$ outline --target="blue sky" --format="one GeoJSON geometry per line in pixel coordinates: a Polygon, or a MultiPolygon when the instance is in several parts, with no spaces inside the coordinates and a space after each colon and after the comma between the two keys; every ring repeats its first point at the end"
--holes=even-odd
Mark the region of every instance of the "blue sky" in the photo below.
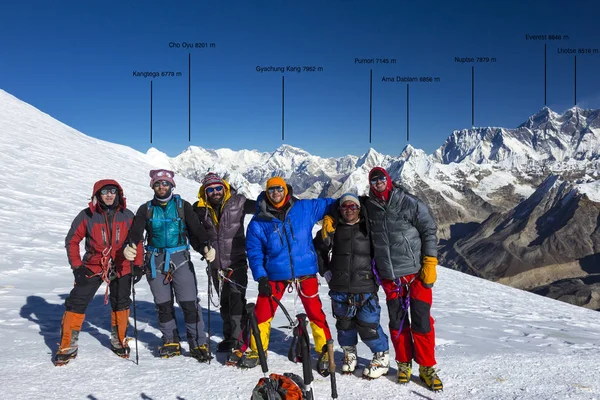
{"type": "MultiPolygon", "coordinates": [[[[455,130],[471,127],[471,66],[475,66],[475,126],[515,127],[544,106],[544,43],[547,47],[547,105],[559,113],[574,105],[574,56],[557,53],[557,48],[600,48],[597,18],[600,7],[597,1],[548,2],[496,1],[419,1],[313,0],[179,1],[34,1],[4,2],[0,14],[0,88],[92,137],[127,145],[144,152],[153,146],[174,157],[192,144],[208,148],[254,149],[272,151],[285,142],[320,156],[360,155],[372,147],[385,154],[398,155],[407,143],[431,153],[455,130]],[[381,83],[382,76],[440,77],[439,83],[410,83],[410,143],[406,139],[406,83],[381,83]],[[153,78],[153,141],[150,145],[150,78],[133,77],[133,71],[181,71],[183,76],[153,78]],[[321,72],[256,72],[256,67],[322,66],[321,72]],[[568,34],[568,41],[525,41],[525,35],[568,34]],[[169,42],[214,43],[214,48],[197,49],[169,48],[169,42]],[[191,58],[191,143],[188,139],[188,53],[191,58]],[[373,70],[372,140],[369,144],[369,69],[373,70]],[[455,63],[454,57],[495,57],[495,63],[455,63]],[[395,58],[396,64],[355,64],[355,58],[395,58]],[[282,74],[285,78],[285,141],[281,137],[282,74]]],[[[577,56],[577,98],[579,106],[600,109],[600,53],[577,56]]]]}

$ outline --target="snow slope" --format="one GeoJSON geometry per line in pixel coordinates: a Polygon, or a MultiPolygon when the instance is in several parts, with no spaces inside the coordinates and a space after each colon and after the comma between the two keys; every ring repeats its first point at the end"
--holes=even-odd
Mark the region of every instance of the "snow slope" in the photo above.
{"type": "MultiPolygon", "coordinates": [[[[165,360],[154,357],[154,351],[160,340],[152,297],[145,280],[136,285],[139,364],[116,357],[109,349],[109,306],[103,306],[103,284],[89,308],[81,335],[79,357],[65,367],[55,368],[50,360],[57,347],[64,300],[72,287],[72,276],[67,263],[64,239],[72,219],[88,203],[93,182],[110,176],[124,185],[129,207],[134,210],[151,196],[147,175],[155,160],[134,150],[88,137],[0,91],[0,144],[3,196],[0,212],[0,315],[0,341],[3,345],[0,371],[1,399],[246,399],[262,374],[259,368],[247,371],[224,366],[221,354],[209,365],[201,364],[187,356],[187,346],[183,356],[165,360]]],[[[600,321],[598,313],[449,270],[440,267],[438,281],[435,286],[433,312],[437,339],[436,354],[445,389],[444,393],[432,394],[415,379],[405,387],[394,383],[395,366],[387,377],[365,382],[358,376],[337,376],[339,397],[345,399],[600,399],[600,321]]],[[[287,323],[279,311],[274,320],[269,358],[271,371],[301,373],[301,366],[287,361],[287,329],[277,328],[287,323]]],[[[201,303],[208,320],[205,265],[195,254],[193,260],[197,267],[201,303]]],[[[194,200],[198,187],[197,183],[176,176],[177,191],[190,201],[194,200]]],[[[330,399],[329,380],[315,374],[314,390],[317,399],[330,399]]],[[[213,347],[221,338],[221,321],[213,306],[210,313],[213,347]]],[[[284,296],[283,302],[291,313],[301,310],[300,301],[294,308],[296,292],[284,296]]],[[[320,290],[329,322],[336,333],[324,282],[320,290]]],[[[363,366],[371,358],[368,349],[359,343],[360,362],[363,366]]],[[[250,282],[248,292],[249,302],[257,299],[256,283],[250,282]]],[[[389,320],[383,299],[382,321],[386,331],[389,320]]],[[[342,360],[339,346],[335,351],[338,363],[342,360]]]]}

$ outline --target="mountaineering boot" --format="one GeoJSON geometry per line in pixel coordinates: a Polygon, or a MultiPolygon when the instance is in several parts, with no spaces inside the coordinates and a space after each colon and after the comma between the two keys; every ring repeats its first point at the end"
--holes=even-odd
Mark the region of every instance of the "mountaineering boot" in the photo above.
{"type": "Polygon", "coordinates": [[[435,392],[443,390],[443,385],[440,379],[437,374],[436,370],[432,367],[428,367],[420,366],[419,371],[419,375],[420,379],[424,382],[429,389],[435,392]]]}
{"type": "Polygon", "coordinates": [[[256,367],[259,363],[260,362],[258,352],[252,350],[248,350],[242,357],[239,363],[240,368],[247,369],[256,367]]]}
{"type": "Polygon", "coordinates": [[[191,349],[190,352],[191,357],[192,357],[203,363],[206,362],[213,358],[211,356],[209,353],[209,349],[207,344],[202,344],[204,345],[197,346],[191,349]]]}
{"type": "Polygon", "coordinates": [[[342,374],[351,374],[355,371],[357,364],[357,359],[356,346],[342,346],[344,353],[344,360],[342,366],[342,374]]]}
{"type": "Polygon", "coordinates": [[[85,314],[74,313],[70,311],[66,311],[63,317],[61,328],[61,341],[59,344],[59,348],[55,356],[54,362],[56,366],[61,366],[67,364],[69,361],[77,356],[78,348],[78,336],[85,317],[85,314]]]}
{"type": "Polygon", "coordinates": [[[127,343],[126,332],[128,324],[129,313],[129,309],[116,311],[111,311],[111,337],[110,341],[111,349],[117,356],[124,358],[129,358],[130,349],[127,343]]]}
{"type": "Polygon", "coordinates": [[[368,366],[363,370],[363,377],[370,379],[375,379],[380,377],[388,373],[389,369],[389,351],[385,351],[383,352],[378,352],[374,353],[372,360],[368,366]]]}
{"type": "Polygon", "coordinates": [[[235,341],[230,339],[226,339],[217,344],[217,352],[229,352],[235,348],[235,341]]]}
{"type": "Polygon", "coordinates": [[[181,353],[180,343],[178,342],[167,342],[169,343],[164,343],[163,346],[159,347],[159,354],[161,358],[168,358],[180,355],[181,353]]]}
{"type": "Polygon", "coordinates": [[[316,369],[317,367],[317,371],[321,376],[325,377],[329,376],[330,372],[329,371],[329,357],[326,346],[323,346],[322,352],[321,353],[318,359],[316,369]]]}
{"type": "Polygon", "coordinates": [[[227,366],[238,366],[244,354],[240,349],[233,349],[228,356],[226,363],[227,366]]]}
{"type": "Polygon", "coordinates": [[[397,382],[400,384],[406,384],[410,381],[411,377],[412,362],[410,361],[406,363],[401,362],[397,361],[398,372],[397,373],[397,382]]]}

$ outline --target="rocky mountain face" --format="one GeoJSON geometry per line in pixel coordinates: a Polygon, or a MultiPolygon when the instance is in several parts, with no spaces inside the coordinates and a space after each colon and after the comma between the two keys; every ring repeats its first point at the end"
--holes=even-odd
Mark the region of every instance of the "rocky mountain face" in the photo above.
{"type": "MultiPolygon", "coordinates": [[[[301,149],[284,144],[273,152],[260,152],[252,150],[233,151],[228,149],[209,150],[194,146],[169,161],[172,168],[182,175],[199,181],[207,171],[227,174],[233,185],[250,197],[258,196],[269,176],[281,175],[290,183],[299,197],[337,197],[348,190],[362,195],[368,192],[367,172],[375,166],[382,166],[411,192],[428,202],[438,221],[440,241],[440,263],[449,267],[525,289],[595,308],[595,300],[582,300],[584,287],[594,293],[587,277],[600,272],[590,266],[588,259],[599,253],[600,161],[600,110],[569,109],[561,115],[545,107],[515,129],[491,127],[454,131],[439,149],[430,155],[409,145],[396,157],[381,154],[373,149],[359,157],[350,155],[339,158],[325,158],[314,156],[301,149]]],[[[155,150],[150,150],[155,157],[164,157],[155,150]]]]}
{"type": "Polygon", "coordinates": [[[600,276],[600,263],[593,262],[600,254],[600,203],[592,201],[573,184],[561,180],[553,174],[545,180],[533,194],[508,212],[492,214],[468,235],[451,243],[447,243],[442,252],[441,263],[452,268],[512,286],[533,291],[596,309],[600,308],[595,298],[600,299],[600,285],[586,288],[586,293],[578,294],[588,282],[596,282],[600,276]]]}

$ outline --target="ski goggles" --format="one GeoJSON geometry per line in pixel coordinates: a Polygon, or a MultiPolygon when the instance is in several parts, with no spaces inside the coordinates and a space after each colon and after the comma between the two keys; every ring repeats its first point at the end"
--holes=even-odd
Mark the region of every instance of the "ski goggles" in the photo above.
{"type": "Polygon", "coordinates": [[[272,186],[267,189],[267,191],[271,194],[275,192],[282,193],[284,192],[284,190],[283,186],[272,186]]]}
{"type": "Polygon", "coordinates": [[[205,189],[206,193],[210,194],[216,191],[217,192],[221,192],[223,190],[223,186],[219,185],[221,186],[212,186],[205,189]]]}
{"type": "Polygon", "coordinates": [[[386,176],[378,176],[380,177],[375,177],[370,180],[371,185],[376,185],[378,181],[385,183],[387,182],[387,180],[386,176]]]}
{"type": "Polygon", "coordinates": [[[171,183],[165,180],[161,180],[163,181],[158,181],[154,183],[153,187],[156,188],[160,187],[161,185],[165,187],[168,187],[170,184],[171,183]]]}
{"type": "Polygon", "coordinates": [[[153,175],[157,177],[161,177],[165,176],[173,179],[174,175],[172,172],[164,170],[161,170],[155,173],[157,174],[153,175]]]}
{"type": "Polygon", "coordinates": [[[109,189],[102,189],[100,192],[101,195],[104,195],[113,194],[113,195],[117,193],[117,189],[116,188],[113,188],[109,189]]]}
{"type": "Polygon", "coordinates": [[[343,211],[349,210],[354,211],[358,210],[359,207],[356,204],[352,203],[350,204],[341,205],[340,208],[343,211]]]}

